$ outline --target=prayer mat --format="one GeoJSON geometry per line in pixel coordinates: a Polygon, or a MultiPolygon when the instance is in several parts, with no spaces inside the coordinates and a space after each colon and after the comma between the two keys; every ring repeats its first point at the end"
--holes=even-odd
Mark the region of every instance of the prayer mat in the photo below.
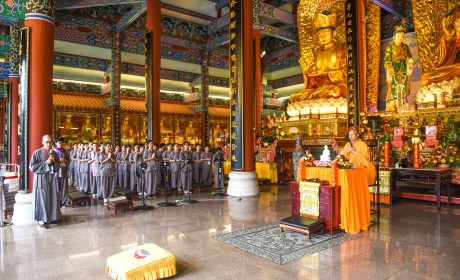
{"type": "Polygon", "coordinates": [[[321,234],[317,233],[311,235],[310,241],[305,234],[290,231],[280,232],[279,227],[279,223],[274,223],[230,233],[213,236],[214,239],[227,243],[233,246],[269,260],[278,264],[284,264],[289,262],[339,245],[350,240],[361,237],[361,234],[352,235],[342,232],[338,232],[331,235],[328,233],[321,234]]]}

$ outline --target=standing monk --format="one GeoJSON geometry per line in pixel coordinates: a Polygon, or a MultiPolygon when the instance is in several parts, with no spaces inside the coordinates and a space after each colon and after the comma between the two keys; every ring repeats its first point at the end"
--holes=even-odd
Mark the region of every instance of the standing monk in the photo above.
{"type": "Polygon", "coordinates": [[[69,170],[70,156],[68,152],[63,147],[64,140],[61,136],[60,138],[55,139],[55,144],[56,146],[54,150],[57,153],[59,162],[60,162],[60,167],[59,172],[56,172],[56,186],[58,191],[60,195],[60,206],[64,208],[68,197],[68,189],[69,187],[68,182],[69,170]]]}
{"type": "Polygon", "coordinates": [[[34,214],[34,219],[38,222],[37,226],[39,229],[43,229],[47,228],[47,224],[53,222],[57,222],[59,211],[59,200],[57,194],[58,194],[54,178],[54,174],[58,172],[60,167],[59,156],[52,149],[53,140],[49,134],[42,137],[43,147],[38,149],[33,153],[29,166],[30,171],[34,173],[33,190],[33,194],[34,198],[33,202],[34,214]]]}

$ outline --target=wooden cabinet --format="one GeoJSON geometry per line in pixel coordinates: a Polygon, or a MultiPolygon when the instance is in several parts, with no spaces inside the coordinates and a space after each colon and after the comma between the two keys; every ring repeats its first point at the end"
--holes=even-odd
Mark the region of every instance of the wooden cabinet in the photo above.
{"type": "MultiPolygon", "coordinates": [[[[320,207],[319,211],[320,213],[318,218],[324,221],[325,225],[325,229],[331,232],[340,229],[340,186],[331,186],[320,186],[320,207]]],[[[299,183],[291,183],[291,211],[292,215],[300,215],[300,200],[299,183]]]]}
{"type": "Polygon", "coordinates": [[[327,185],[329,186],[320,186],[320,210],[319,219],[323,220],[325,224],[325,229],[331,232],[331,235],[334,230],[340,229],[340,186],[333,186],[327,185]]]}
{"type": "Polygon", "coordinates": [[[300,215],[300,199],[299,184],[297,183],[291,183],[291,211],[292,215],[300,215]]]}

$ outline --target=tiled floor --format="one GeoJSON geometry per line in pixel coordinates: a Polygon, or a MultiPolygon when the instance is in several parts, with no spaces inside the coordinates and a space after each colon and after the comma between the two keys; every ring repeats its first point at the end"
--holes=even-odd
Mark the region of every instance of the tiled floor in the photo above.
{"type": "MultiPolygon", "coordinates": [[[[144,212],[122,212],[116,215],[101,205],[63,209],[63,222],[58,226],[39,231],[35,226],[12,226],[0,228],[0,279],[110,279],[105,273],[106,257],[140,244],[153,242],[173,253],[177,260],[178,274],[174,279],[362,279],[460,279],[460,206],[452,206],[449,210],[444,204],[441,212],[436,212],[435,203],[403,200],[391,209],[383,207],[381,224],[370,228],[362,237],[332,248],[283,265],[279,265],[210,238],[218,234],[270,223],[288,216],[290,212],[289,189],[285,187],[271,188],[276,194],[267,192],[256,198],[231,198],[217,199],[206,193],[194,196],[200,203],[144,212]]],[[[147,202],[155,205],[163,200],[158,198],[147,202]]]]}

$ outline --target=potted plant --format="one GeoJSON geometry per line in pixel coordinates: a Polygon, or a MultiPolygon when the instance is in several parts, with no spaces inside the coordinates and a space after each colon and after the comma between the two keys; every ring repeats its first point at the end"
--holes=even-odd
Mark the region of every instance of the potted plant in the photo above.
{"type": "Polygon", "coordinates": [[[263,136],[262,139],[263,145],[264,147],[268,147],[270,144],[274,142],[275,138],[272,136],[263,136]]]}

